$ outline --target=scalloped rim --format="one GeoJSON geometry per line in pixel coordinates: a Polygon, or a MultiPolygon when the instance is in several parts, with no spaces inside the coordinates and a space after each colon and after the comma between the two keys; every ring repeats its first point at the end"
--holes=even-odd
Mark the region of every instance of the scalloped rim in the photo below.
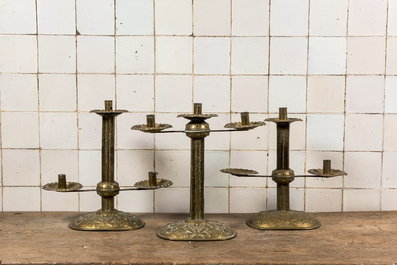
{"type": "Polygon", "coordinates": [[[224,128],[228,128],[239,129],[252,129],[257,127],[266,125],[266,123],[262,121],[257,121],[259,122],[250,122],[250,124],[246,125],[240,125],[243,123],[239,122],[229,123],[224,126],[224,128]]]}
{"type": "Polygon", "coordinates": [[[254,170],[238,168],[225,168],[227,169],[222,169],[220,170],[221,172],[233,175],[240,176],[246,176],[252,174],[258,174],[258,172],[254,170]],[[235,173],[237,172],[232,172],[233,170],[237,170],[241,171],[241,174],[235,173]],[[242,172],[246,171],[245,172],[245,173],[242,172]]]}
{"type": "Polygon", "coordinates": [[[322,173],[323,169],[309,169],[307,172],[314,175],[327,177],[338,176],[348,175],[347,173],[341,170],[333,169],[331,169],[331,174],[324,174],[322,173]]]}
{"type": "Polygon", "coordinates": [[[83,185],[77,182],[67,182],[67,186],[68,184],[70,185],[75,184],[76,186],[77,187],[61,189],[57,188],[58,184],[58,182],[54,182],[52,183],[48,183],[42,187],[44,188],[42,189],[49,191],[57,191],[61,192],[70,191],[78,190],[84,187],[83,186],[83,185]],[[51,187],[52,185],[56,187],[51,187]]]}
{"type": "Polygon", "coordinates": [[[140,181],[134,184],[134,187],[146,189],[156,189],[168,187],[172,185],[173,185],[172,181],[165,179],[157,179],[158,182],[164,181],[165,183],[162,185],[153,186],[145,185],[141,185],[145,182],[149,183],[148,182],[148,180],[146,180],[140,181]]]}
{"type": "Polygon", "coordinates": [[[166,129],[171,128],[172,128],[172,125],[168,124],[158,123],[160,124],[155,124],[155,127],[147,127],[147,125],[145,124],[141,124],[132,126],[131,129],[132,130],[137,130],[145,132],[159,132],[166,129]]]}

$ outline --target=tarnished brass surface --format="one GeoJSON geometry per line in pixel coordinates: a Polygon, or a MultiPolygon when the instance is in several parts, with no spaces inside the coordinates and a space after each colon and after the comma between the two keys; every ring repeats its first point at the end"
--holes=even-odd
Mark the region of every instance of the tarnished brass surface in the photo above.
{"type": "Polygon", "coordinates": [[[156,234],[161,238],[170,240],[187,241],[200,241],[225,240],[234,238],[237,234],[236,232],[225,224],[217,221],[201,220],[197,220],[185,219],[187,220],[178,221],[168,224],[159,230],[156,234]]]}
{"type": "Polygon", "coordinates": [[[153,133],[160,132],[166,129],[171,128],[172,128],[172,125],[166,124],[155,124],[155,127],[149,127],[145,124],[140,124],[142,125],[135,125],[130,128],[133,130],[139,130],[143,132],[149,133],[153,133]]]}
{"type": "Polygon", "coordinates": [[[168,187],[174,184],[169,180],[163,179],[157,179],[157,184],[155,185],[151,185],[149,184],[149,180],[146,180],[140,181],[134,184],[135,187],[143,189],[156,189],[168,187]]]}
{"type": "Polygon", "coordinates": [[[224,126],[226,128],[230,128],[235,129],[240,131],[249,130],[253,129],[257,127],[266,125],[266,123],[264,122],[258,121],[260,122],[250,122],[249,124],[245,125],[242,124],[242,122],[239,122],[229,123],[224,126]]]}
{"type": "Polygon", "coordinates": [[[307,173],[313,174],[318,176],[327,178],[328,177],[332,177],[339,176],[348,175],[347,173],[341,170],[333,169],[332,168],[330,174],[325,174],[323,173],[323,169],[311,169],[307,171],[309,172],[307,173]]]}
{"type": "Polygon", "coordinates": [[[227,169],[222,169],[220,170],[221,172],[231,174],[237,176],[246,176],[252,174],[258,174],[258,172],[253,170],[237,168],[225,168],[227,169]]]}
{"type": "Polygon", "coordinates": [[[81,189],[83,187],[82,184],[75,182],[67,182],[66,184],[66,188],[58,188],[58,182],[53,182],[55,183],[49,183],[43,186],[43,188],[44,190],[61,192],[65,192],[77,190],[81,189]]]}
{"type": "Polygon", "coordinates": [[[312,215],[304,212],[296,211],[288,210],[290,211],[280,211],[275,210],[271,211],[263,211],[256,214],[247,220],[247,224],[251,227],[256,229],[265,230],[303,230],[319,228],[321,225],[319,221],[312,215]]]}
{"type": "Polygon", "coordinates": [[[116,210],[110,211],[106,211],[98,210],[98,211],[86,214],[79,217],[69,224],[70,228],[77,230],[94,231],[104,231],[135,230],[143,227],[145,224],[140,218],[133,214],[128,213],[116,210]]]}
{"type": "Polygon", "coordinates": [[[195,121],[200,122],[207,119],[214,117],[218,117],[218,115],[216,114],[203,114],[199,113],[201,114],[180,114],[176,117],[180,117],[188,119],[192,121],[195,121]]]}

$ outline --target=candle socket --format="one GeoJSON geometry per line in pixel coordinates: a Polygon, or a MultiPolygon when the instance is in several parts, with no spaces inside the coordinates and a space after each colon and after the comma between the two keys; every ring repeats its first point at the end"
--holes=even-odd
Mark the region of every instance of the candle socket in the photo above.
{"type": "Polygon", "coordinates": [[[195,115],[199,115],[202,114],[202,103],[194,103],[194,113],[195,115]]]}
{"type": "Polygon", "coordinates": [[[147,118],[147,126],[148,128],[152,128],[155,127],[155,115],[151,114],[150,114],[146,116],[147,118]]]}
{"type": "Polygon", "coordinates": [[[287,108],[279,108],[279,119],[282,120],[287,120],[287,108]]]}
{"type": "Polygon", "coordinates": [[[249,116],[249,112],[242,112],[241,115],[241,119],[242,125],[249,125],[250,123],[249,116]]]}
{"type": "Polygon", "coordinates": [[[66,175],[64,174],[59,174],[58,177],[58,189],[66,189],[66,175]]]}
{"type": "Polygon", "coordinates": [[[157,186],[157,172],[156,172],[152,171],[154,172],[149,172],[149,186],[157,186]]]}
{"type": "Polygon", "coordinates": [[[331,174],[331,160],[323,160],[323,174],[331,174]]]}

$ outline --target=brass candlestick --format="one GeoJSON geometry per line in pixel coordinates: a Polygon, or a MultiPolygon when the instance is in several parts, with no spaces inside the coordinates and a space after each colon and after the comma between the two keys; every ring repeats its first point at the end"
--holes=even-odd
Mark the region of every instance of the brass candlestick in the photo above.
{"type": "Polygon", "coordinates": [[[289,169],[289,137],[290,123],[297,121],[301,121],[301,119],[287,117],[287,108],[279,108],[279,118],[272,118],[265,120],[277,123],[277,168],[273,171],[271,176],[265,175],[255,175],[259,173],[253,170],[230,168],[221,170],[222,172],[231,174],[240,177],[271,177],[277,184],[277,210],[269,211],[263,211],[256,214],[247,220],[247,224],[253,228],[267,230],[281,230],[314,229],[320,227],[320,223],[313,215],[303,212],[290,210],[289,184],[297,177],[322,177],[326,178],[347,175],[347,173],[340,170],[331,169],[331,160],[323,160],[323,169],[309,169],[308,172],[315,175],[295,175],[293,170],[289,169]]]}
{"type": "Polygon", "coordinates": [[[248,112],[242,114],[242,123],[232,123],[225,125],[233,130],[210,130],[209,124],[204,120],[218,116],[215,114],[202,114],[202,104],[194,103],[194,114],[183,114],[176,116],[185,118],[191,121],[186,126],[184,131],[161,131],[172,126],[164,124],[155,124],[154,119],[154,115],[148,115],[147,125],[137,125],[132,127],[133,130],[140,130],[144,132],[159,133],[167,133],[184,132],[191,140],[191,164],[190,169],[191,173],[190,192],[190,217],[184,220],[174,222],[165,226],[158,231],[157,235],[163,239],[195,241],[204,240],[226,240],[236,237],[236,232],[225,224],[217,221],[210,221],[205,219],[204,214],[204,153],[205,155],[204,141],[205,137],[209,136],[210,132],[218,132],[241,131],[249,130],[266,124],[263,122],[250,122],[248,112]]]}
{"type": "Polygon", "coordinates": [[[102,181],[98,183],[95,190],[81,190],[82,186],[80,183],[72,182],[66,182],[66,177],[63,173],[59,175],[58,183],[51,183],[47,184],[42,188],[45,190],[64,192],[75,192],[96,191],[102,198],[102,206],[100,210],[80,216],[70,224],[70,228],[78,230],[133,230],[138,229],[144,226],[144,222],[136,215],[119,211],[114,206],[114,198],[120,191],[131,190],[143,190],[167,187],[172,185],[172,181],[161,179],[157,179],[157,172],[149,172],[149,180],[142,181],[135,184],[135,188],[120,189],[118,184],[114,179],[114,152],[115,148],[114,139],[115,117],[127,111],[125,110],[112,110],[112,101],[109,100],[105,102],[105,110],[92,110],[91,112],[102,116],[102,181]]]}

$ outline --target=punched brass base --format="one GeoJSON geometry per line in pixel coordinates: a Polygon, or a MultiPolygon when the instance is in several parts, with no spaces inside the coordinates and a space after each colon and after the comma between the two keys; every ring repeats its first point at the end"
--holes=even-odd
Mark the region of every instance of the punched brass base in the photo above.
{"type": "Polygon", "coordinates": [[[319,228],[321,224],[314,216],[308,213],[299,211],[281,211],[274,210],[270,211],[263,211],[256,214],[247,220],[247,225],[253,228],[263,230],[307,230],[319,228]]]}
{"type": "Polygon", "coordinates": [[[225,224],[217,221],[201,220],[193,220],[187,219],[182,221],[178,221],[168,224],[159,230],[156,234],[161,238],[170,240],[181,241],[214,241],[227,240],[236,237],[237,233],[232,229],[225,224]]]}
{"type": "Polygon", "coordinates": [[[135,230],[143,227],[145,224],[140,218],[133,214],[128,213],[116,210],[112,211],[106,211],[98,210],[98,211],[86,214],[79,217],[69,224],[70,228],[77,230],[92,231],[116,231],[135,230]]]}

